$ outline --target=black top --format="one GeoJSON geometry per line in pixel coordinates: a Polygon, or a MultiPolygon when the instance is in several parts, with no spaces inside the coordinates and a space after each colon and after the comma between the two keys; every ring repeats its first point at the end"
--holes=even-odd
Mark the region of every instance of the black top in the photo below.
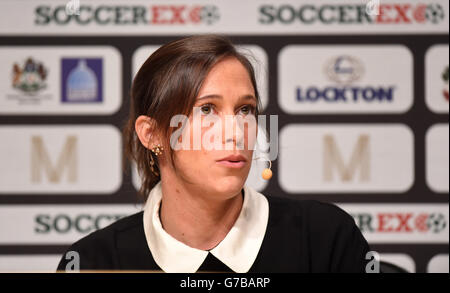
{"type": "MultiPolygon", "coordinates": [[[[269,204],[269,216],[267,229],[259,253],[249,272],[365,272],[366,263],[365,254],[370,250],[367,242],[362,235],[351,216],[335,205],[309,200],[300,201],[271,197],[267,197],[269,204]]],[[[94,232],[73,244],[67,251],[77,251],[80,256],[80,270],[161,270],[154,260],[147,244],[143,223],[143,211],[117,221],[100,230],[94,232]]],[[[231,271],[225,264],[209,253],[198,271],[231,271]]],[[[65,270],[67,261],[64,254],[58,266],[58,270],[65,270]]]]}

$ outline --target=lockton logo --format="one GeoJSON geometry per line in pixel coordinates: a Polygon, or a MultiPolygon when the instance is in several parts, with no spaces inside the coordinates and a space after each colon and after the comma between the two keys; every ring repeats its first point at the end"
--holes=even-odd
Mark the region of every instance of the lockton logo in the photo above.
{"type": "Polygon", "coordinates": [[[54,23],[58,25],[67,25],[71,23],[82,25],[96,24],[97,25],[111,25],[116,26],[125,25],[129,26],[148,25],[197,25],[202,24],[211,25],[219,21],[220,17],[220,13],[218,7],[213,5],[156,5],[144,6],[136,5],[130,6],[122,5],[118,6],[104,5],[95,6],[93,5],[80,5],[76,11],[78,13],[67,13],[64,5],[58,6],[40,5],[35,8],[35,24],[42,26],[48,25],[54,23]]]}
{"type": "Polygon", "coordinates": [[[352,86],[352,84],[360,80],[364,73],[364,66],[356,57],[350,56],[343,55],[332,58],[324,63],[324,73],[331,82],[339,84],[337,86],[333,85],[328,85],[322,88],[314,85],[305,88],[301,87],[297,87],[296,92],[298,102],[303,103],[308,102],[313,103],[321,100],[328,103],[343,103],[374,102],[378,103],[383,102],[389,103],[393,101],[394,97],[395,85],[379,86],[360,86],[356,85],[352,86]]]}
{"type": "Polygon", "coordinates": [[[62,91],[61,98],[63,103],[89,103],[102,102],[103,98],[102,80],[103,66],[103,60],[100,58],[62,58],[62,83],[61,87],[62,91]]]}
{"type": "Polygon", "coordinates": [[[353,113],[401,113],[406,111],[413,105],[412,60],[412,54],[406,47],[395,45],[378,45],[374,46],[364,45],[289,45],[282,49],[279,55],[279,102],[282,109],[288,113],[317,113],[321,114],[330,113],[334,114],[353,113]]]}
{"type": "Polygon", "coordinates": [[[326,64],[324,70],[329,79],[337,83],[342,84],[349,84],[356,81],[360,79],[364,72],[364,68],[361,61],[359,61],[356,57],[343,55],[330,59],[326,64]]]}
{"type": "Polygon", "coordinates": [[[443,95],[446,101],[448,102],[449,100],[449,66],[447,65],[443,72],[441,76],[444,83],[443,95]]]}
{"type": "Polygon", "coordinates": [[[46,87],[46,80],[48,73],[47,69],[44,67],[43,63],[36,61],[30,56],[22,65],[14,62],[13,68],[12,81],[12,85],[14,88],[19,90],[23,93],[31,95],[35,94],[46,87]]]}
{"type": "Polygon", "coordinates": [[[376,13],[368,13],[366,5],[356,5],[348,4],[336,5],[332,4],[316,5],[310,4],[306,5],[294,6],[286,4],[278,6],[270,5],[264,5],[259,8],[260,15],[259,19],[259,23],[268,25],[276,23],[288,24],[297,23],[308,25],[319,23],[328,25],[332,24],[355,25],[374,25],[378,24],[382,25],[386,24],[399,25],[424,24],[426,23],[435,24],[441,23],[446,16],[443,7],[439,4],[417,3],[419,4],[401,3],[392,3],[386,4],[380,3],[377,7],[376,13]]]}

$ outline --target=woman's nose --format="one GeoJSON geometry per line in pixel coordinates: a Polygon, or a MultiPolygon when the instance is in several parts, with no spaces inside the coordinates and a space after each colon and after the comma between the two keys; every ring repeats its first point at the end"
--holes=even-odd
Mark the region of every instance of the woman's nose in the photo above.
{"type": "MultiPolygon", "coordinates": [[[[236,149],[243,149],[245,144],[244,139],[244,127],[240,120],[239,122],[239,117],[235,115],[226,115],[224,119],[222,132],[223,144],[226,146],[231,144],[233,150],[235,146],[236,149]]],[[[225,149],[229,149],[229,147],[225,149]]]]}

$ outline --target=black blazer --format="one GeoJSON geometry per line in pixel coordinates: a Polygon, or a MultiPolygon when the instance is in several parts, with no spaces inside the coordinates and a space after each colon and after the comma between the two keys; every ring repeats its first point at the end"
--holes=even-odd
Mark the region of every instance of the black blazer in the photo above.
{"type": "MultiPolygon", "coordinates": [[[[370,248],[351,216],[338,207],[332,204],[309,200],[295,200],[271,197],[267,197],[269,204],[269,216],[267,229],[258,255],[249,272],[353,272],[364,273],[367,264],[366,255],[370,248]]],[[[143,225],[143,211],[119,220],[107,227],[94,232],[73,244],[67,251],[77,251],[80,256],[80,270],[161,270],[155,262],[150,251],[145,237],[143,225]]],[[[199,271],[231,271],[228,267],[209,253],[199,271]]],[[[64,254],[58,266],[58,270],[65,270],[67,261],[64,254]]]]}

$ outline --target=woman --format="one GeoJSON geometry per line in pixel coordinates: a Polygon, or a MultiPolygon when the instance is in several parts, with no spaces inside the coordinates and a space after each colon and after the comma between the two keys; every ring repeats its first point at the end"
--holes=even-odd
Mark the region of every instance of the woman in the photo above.
{"type": "MultiPolygon", "coordinates": [[[[69,250],[80,254],[80,269],[97,270],[161,270],[167,272],[225,271],[244,272],[365,272],[365,257],[370,248],[350,216],[334,205],[312,201],[298,201],[265,196],[245,185],[252,161],[254,137],[250,134],[251,124],[247,124],[245,128],[237,127],[237,119],[232,120],[235,131],[225,131],[210,124],[200,124],[201,147],[194,148],[196,113],[201,120],[226,121],[225,117],[241,118],[250,121],[258,115],[259,97],[253,68],[248,59],[237,51],[227,39],[219,36],[209,35],[191,37],[169,43],[161,47],[146,60],[134,79],[131,92],[132,102],[130,116],[124,132],[129,157],[136,162],[142,179],[141,194],[147,199],[144,211],[122,219],[107,227],[91,234],[71,246],[69,250]],[[204,136],[213,129],[213,138],[220,137],[215,149],[205,148],[204,136]],[[188,119],[177,121],[190,123],[175,124],[170,120],[181,114],[188,119]],[[188,148],[176,148],[187,142],[188,148]]],[[[64,270],[68,262],[63,256],[58,269],[64,270]]]]}

